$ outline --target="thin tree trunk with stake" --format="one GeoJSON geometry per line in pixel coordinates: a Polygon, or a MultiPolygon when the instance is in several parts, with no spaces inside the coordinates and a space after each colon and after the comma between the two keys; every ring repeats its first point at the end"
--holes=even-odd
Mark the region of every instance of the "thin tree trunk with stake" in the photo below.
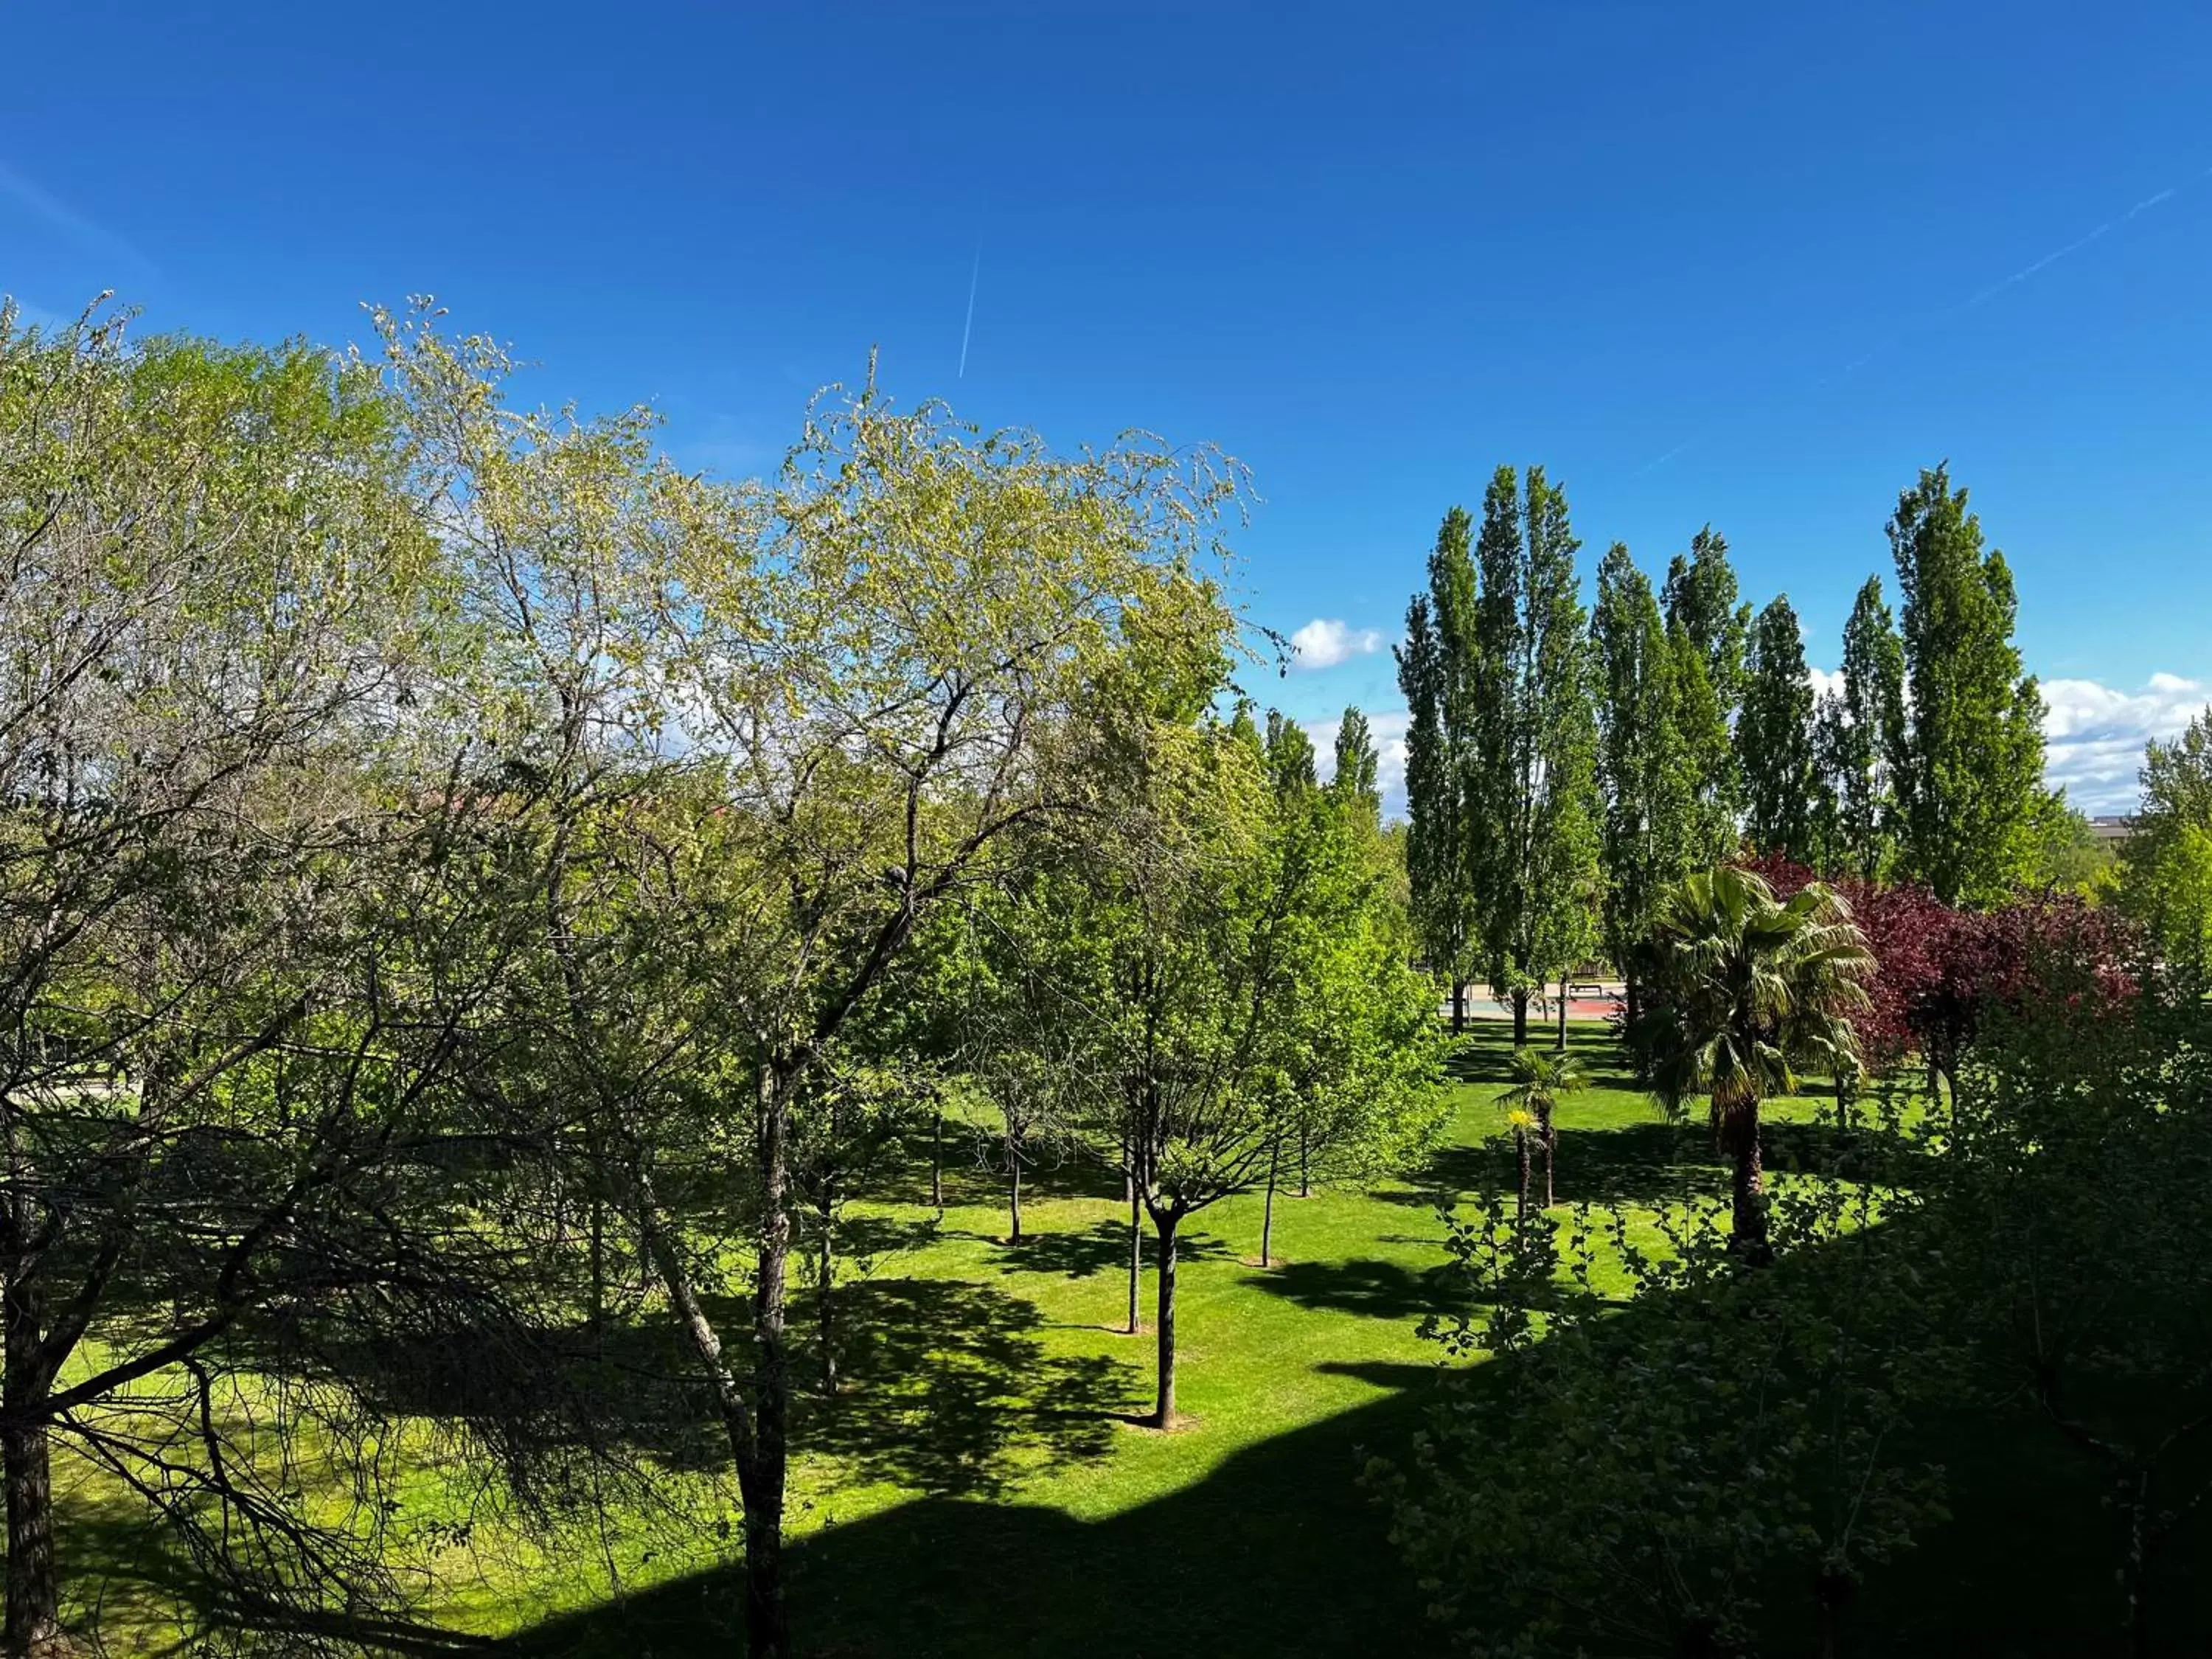
{"type": "Polygon", "coordinates": [[[1142,1225],[1139,1197],[1133,1177],[1125,1176],[1130,1213],[1129,1228],[1131,1246],[1127,1281],[1127,1334],[1133,1335],[1139,1332],[1140,1322],[1140,1285],[1142,1265],[1142,1225]]]}
{"type": "Polygon", "coordinates": [[[1263,1269],[1271,1265],[1272,1225],[1279,1160],[1279,1141],[1270,1146],[1269,1164],[1263,1204],[1263,1222],[1260,1264],[1263,1269]]]}

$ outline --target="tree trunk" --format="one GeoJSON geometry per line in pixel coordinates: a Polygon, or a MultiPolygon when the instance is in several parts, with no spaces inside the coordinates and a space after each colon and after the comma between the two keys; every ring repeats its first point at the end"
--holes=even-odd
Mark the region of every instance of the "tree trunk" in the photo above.
{"type": "Polygon", "coordinates": [[[1639,986],[1632,973],[1624,975],[1624,1012],[1626,1032],[1632,1036],[1639,1022],[1641,1014],[1639,986]]]}
{"type": "Polygon", "coordinates": [[[790,1395],[786,1310],[790,1225],[787,1208],[790,1091],[787,1079],[772,1073],[763,1080],[764,1109],[759,1144],[763,1207],[754,1311],[756,1358],[755,1430],[750,1474],[739,1469],[745,1522],[748,1638],[750,1659],[789,1659],[791,1650],[781,1553],[787,1479],[790,1395]]]}
{"type": "Polygon", "coordinates": [[[0,1400],[13,1422],[0,1436],[0,1482],[4,1482],[8,1530],[5,1598],[5,1650],[11,1659],[29,1659],[57,1650],[64,1635],[59,1623],[47,1426],[43,1420],[23,1421],[47,1397],[52,1381],[51,1364],[40,1352],[44,1335],[39,1292],[35,1285],[18,1278],[7,1285],[0,1323],[4,1323],[4,1376],[0,1376],[0,1400]]]}
{"type": "Polygon", "coordinates": [[[1769,1241],[1758,1104],[1755,1101],[1743,1110],[1742,1121],[1733,1126],[1734,1147],[1733,1201],[1731,1251],[1748,1265],[1766,1266],[1774,1259],[1769,1241]]]}
{"type": "Polygon", "coordinates": [[[944,1118],[941,1098],[933,1093],[933,1109],[931,1179],[931,1201],[933,1207],[941,1212],[944,1208],[942,1148],[944,1118]]]}
{"type": "Polygon", "coordinates": [[[1139,1198],[1133,1177],[1125,1177],[1128,1195],[1130,1216],[1129,1223],[1131,1248],[1127,1283],[1127,1334],[1134,1336],[1139,1330],[1139,1308],[1142,1231],[1139,1198]]]}
{"type": "Polygon", "coordinates": [[[1455,1035],[1464,1032],[1466,1020],[1466,983],[1455,976],[1452,985],[1452,1030],[1455,1035]]]}
{"type": "Polygon", "coordinates": [[[1554,1155],[1556,1146],[1556,1134],[1552,1118],[1552,1109],[1547,1104],[1538,1114],[1538,1131],[1543,1154],[1545,1189],[1545,1207],[1547,1211],[1555,1205],[1554,1175],[1554,1155]]]}
{"type": "Polygon", "coordinates": [[[1021,1160],[1016,1139],[1010,1135],[1007,1140],[1007,1153],[1009,1167],[1010,1243],[1019,1244],[1022,1241],[1021,1219],[1021,1160]]]}
{"type": "Polygon", "coordinates": [[[1270,1266],[1273,1213],[1276,1193],[1279,1149],[1279,1144],[1271,1146],[1269,1164],[1263,1205],[1263,1222],[1260,1264],[1263,1269],[1270,1266]]]}
{"type": "Polygon", "coordinates": [[[1531,1185],[1531,1160],[1528,1133],[1525,1127],[1516,1126],[1515,1132],[1518,1171],[1516,1209],[1516,1231],[1526,1233],[1531,1185]]]}
{"type": "Polygon", "coordinates": [[[1298,1196],[1302,1199],[1311,1198],[1309,1135],[1307,1127],[1302,1124],[1299,1133],[1299,1188],[1298,1196]]]}
{"type": "Polygon", "coordinates": [[[835,1318],[835,1187],[827,1188],[818,1207],[818,1220],[821,1231],[818,1315],[823,1394],[834,1398],[839,1389],[836,1334],[835,1318]]]}
{"type": "Polygon", "coordinates": [[[1569,989],[1570,981],[1563,975],[1560,983],[1558,1018],[1558,1051],[1562,1054],[1566,1052],[1568,1040],[1567,1031],[1569,989]]]}
{"type": "Polygon", "coordinates": [[[1528,994],[1525,988],[1516,988],[1512,996],[1513,1016],[1513,1040],[1516,1048],[1525,1045],[1528,1033],[1528,994]]]}
{"type": "Polygon", "coordinates": [[[1158,1274],[1157,1328],[1157,1400],[1151,1425],[1164,1430],[1171,1426],[1176,1416],[1175,1324],[1176,1277],[1176,1231],[1180,1218],[1171,1213],[1164,1218],[1156,1215],[1158,1239],[1158,1274]]]}
{"type": "Polygon", "coordinates": [[[604,1328],[605,1279],[605,1208],[602,1198],[595,1192],[590,1201],[589,1221],[589,1253],[590,1301],[588,1313],[588,1328],[595,1340],[604,1328]]]}

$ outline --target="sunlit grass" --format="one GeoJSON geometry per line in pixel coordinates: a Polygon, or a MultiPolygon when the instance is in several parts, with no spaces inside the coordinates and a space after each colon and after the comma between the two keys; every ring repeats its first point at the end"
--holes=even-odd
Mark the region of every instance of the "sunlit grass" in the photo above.
{"type": "MultiPolygon", "coordinates": [[[[932,1497],[1054,1511],[1076,1523],[1104,1523],[1191,1491],[1240,1454],[1392,1398],[1440,1357],[1415,1327],[1439,1299],[1443,1231],[1435,1206],[1512,1187],[1515,1165],[1496,1097],[1504,1085],[1505,1033],[1485,1027],[1468,1041],[1448,1131],[1422,1165],[1370,1189],[1278,1193],[1271,1266],[1257,1267],[1262,1200],[1256,1193],[1222,1202],[1186,1223],[1181,1273],[1181,1428],[1164,1435],[1125,1421],[1151,1403],[1153,1239],[1146,1233],[1143,1333],[1124,1334],[1127,1212],[1113,1182],[1075,1163],[1038,1171],[1024,1201],[1024,1243],[1009,1244],[1004,1194],[963,1131],[949,1137],[945,1208],[881,1200],[853,1206],[855,1236],[919,1240],[842,1268],[848,1388],[836,1401],[806,1405],[788,1506],[793,1536],[802,1540],[932,1497]]],[[[738,1556],[734,1492],[712,1472],[675,1478],[660,1513],[624,1508],[556,1539],[530,1538],[493,1509],[478,1513],[464,1540],[447,1536],[464,1493],[481,1485],[423,1461],[405,1470],[396,1489],[404,1570],[424,1589],[416,1616],[465,1631],[502,1634],[730,1565],[738,1556]]],[[[1659,1248],[1661,1211],[1725,1186],[1703,1124],[1668,1124],[1618,1066],[1601,1030],[1573,1031],[1592,1079],[1559,1109],[1558,1214],[1581,1202],[1621,1213],[1639,1246],[1659,1248]]],[[[81,1611],[100,1595],[102,1634],[117,1650],[151,1649],[169,1619],[161,1583],[125,1585],[115,1547],[75,1556],[64,1536],[64,1565],[81,1611]]],[[[80,1470],[63,1478],[71,1516],[128,1521],[113,1492],[80,1470]]],[[[804,1388],[811,1384],[812,1310],[802,1270],[794,1283],[793,1331],[804,1388]]],[[[800,1627],[836,1626],[855,1610],[829,1584],[811,1611],[801,1582],[800,1627]]],[[[1354,1472],[1349,1462],[1311,1471],[1316,1499],[1344,1504],[1354,1472]]],[[[1777,1125],[1808,1121],[1813,1100],[1776,1103],[1777,1125]]],[[[973,1651],[988,1651],[992,1609],[971,1613],[973,1651]]],[[[902,1171],[901,1195],[926,1196],[926,1171],[902,1171]]],[[[932,1651],[965,1651],[957,1621],[932,1651]]]]}

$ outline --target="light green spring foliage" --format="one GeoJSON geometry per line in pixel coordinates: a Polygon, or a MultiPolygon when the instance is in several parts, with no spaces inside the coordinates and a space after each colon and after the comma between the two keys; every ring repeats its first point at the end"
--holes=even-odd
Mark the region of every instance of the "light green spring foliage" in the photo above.
{"type": "Polygon", "coordinates": [[[1487,490],[1475,556],[1480,580],[1476,632],[1474,784],[1468,793],[1471,863],[1488,976],[1501,994],[1528,991],[1583,963],[1596,941],[1600,812],[1596,790],[1596,732],[1585,614],[1581,604],[1565,492],[1531,467],[1523,487],[1510,467],[1500,467],[1487,490]]]}
{"type": "Polygon", "coordinates": [[[1902,494],[1888,529],[1905,605],[1902,633],[1910,719],[1897,775],[1904,870],[1946,902],[1978,907],[1996,902],[2031,877],[2036,825],[2043,796],[2042,702],[2033,678],[2024,676],[2012,635],[2017,607],[2012,579],[2001,552],[1984,552],[1979,520],[1967,511],[1967,492],[1952,489],[1947,470],[1937,467],[1902,494]]]}
{"type": "Polygon", "coordinates": [[[2172,739],[2151,741],[2142,772],[2142,803],[2120,863],[2118,902],[2152,934],[2170,963],[2199,976],[2212,966],[2212,708],[2206,708],[2172,739]]]}
{"type": "Polygon", "coordinates": [[[1798,619],[1785,594],[1777,596],[1759,614],[1752,634],[1741,711],[1735,735],[1746,807],[1745,834],[1749,844],[1759,852],[1779,852],[1795,861],[1808,862],[1814,857],[1818,807],[1814,748],[1814,699],[1798,619]]]}
{"type": "Polygon", "coordinates": [[[1200,722],[1159,728],[1141,793],[1053,845],[1015,947],[1062,1000],[1062,1013],[1040,1024],[1069,1068],[1073,1126],[1115,1163],[1133,1146],[1139,1182],[1155,1212],[1180,1218],[1259,1182],[1286,1144],[1302,1144],[1316,1167],[1350,1171],[1384,1168],[1421,1142],[1440,1109],[1427,985],[1404,965],[1406,940],[1389,908],[1378,834],[1370,821],[1310,782],[1310,747],[1293,724],[1277,719],[1273,745],[1255,742],[1255,727],[1200,722]]]}
{"type": "Polygon", "coordinates": [[[1599,733],[1598,779],[1604,804],[1601,862],[1605,879],[1601,914],[1603,945],[1615,963],[1627,964],[1645,935],[1662,894],[1691,869],[1695,850],[1698,781],[1680,725],[1674,659],[1650,581],[1635,565],[1626,547],[1615,543],[1601,562],[1590,631],[1599,733]]]}
{"type": "MultiPolygon", "coordinates": [[[[341,1455],[374,1436],[383,1405],[373,1383],[302,1357],[297,1393],[242,1425],[231,1410],[263,1357],[237,1333],[278,1297],[311,1351],[328,1304],[293,1284],[342,1285],[364,1271],[366,1217],[396,1230],[447,1207],[446,1189],[364,1149],[433,1144],[442,1127],[441,1042],[489,990],[483,959],[453,961],[451,939],[475,919],[460,882],[479,824],[422,784],[422,760],[449,755],[444,629],[453,592],[415,479],[407,425],[371,370],[298,344],[231,347],[175,337],[131,342],[120,316],[28,331],[0,306],[0,530],[11,550],[0,597],[9,648],[0,669],[0,1005],[9,1032],[0,1271],[11,1292],[7,1367],[11,1409],[41,1415],[50,1444],[161,1476],[125,1501],[167,1513],[201,1561],[251,1594],[297,1604],[317,1592],[291,1570],[301,1540],[349,1564],[365,1596],[389,1585],[361,1543],[384,1526],[374,1464],[355,1464],[356,1504],[314,1506],[257,1449],[313,1412],[341,1455]],[[297,1270],[268,1260],[278,1240],[297,1270]]],[[[38,1645],[46,1634],[17,1626],[9,1640],[38,1645]]]]}

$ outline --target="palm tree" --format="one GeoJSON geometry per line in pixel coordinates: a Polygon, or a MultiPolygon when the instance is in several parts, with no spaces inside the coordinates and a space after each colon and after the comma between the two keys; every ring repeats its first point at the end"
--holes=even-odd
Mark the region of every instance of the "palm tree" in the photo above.
{"type": "MultiPolygon", "coordinates": [[[[1516,1120],[1524,1113],[1544,1153],[1547,1209],[1554,1203],[1553,1164],[1557,1139],[1553,1114],[1559,1097],[1584,1088],[1588,1079],[1577,1057],[1565,1052],[1544,1053],[1524,1045],[1516,1049],[1511,1061],[1516,1086],[1499,1097],[1499,1104],[1509,1109],[1516,1120]]],[[[1525,1172],[1526,1149],[1522,1156],[1525,1172]]],[[[1522,1205],[1525,1209],[1525,1177],[1522,1205]]]]}
{"type": "Polygon", "coordinates": [[[1850,1018],[1870,1006],[1863,983],[1875,963],[1845,901],[1821,884],[1808,884],[1784,902],[1753,872],[1726,866],[1690,876],[1663,898],[1646,948],[1652,995],[1635,1035],[1653,1089],[1671,1107],[1700,1093],[1709,1097],[1717,1143],[1734,1161],[1732,1249],[1748,1263],[1771,1261],[1759,1139],[1759,1109],[1764,1098],[1796,1092],[1798,1066],[1809,1062],[1826,1069],[1856,1063],[1858,1050],[1850,1018]]]}

